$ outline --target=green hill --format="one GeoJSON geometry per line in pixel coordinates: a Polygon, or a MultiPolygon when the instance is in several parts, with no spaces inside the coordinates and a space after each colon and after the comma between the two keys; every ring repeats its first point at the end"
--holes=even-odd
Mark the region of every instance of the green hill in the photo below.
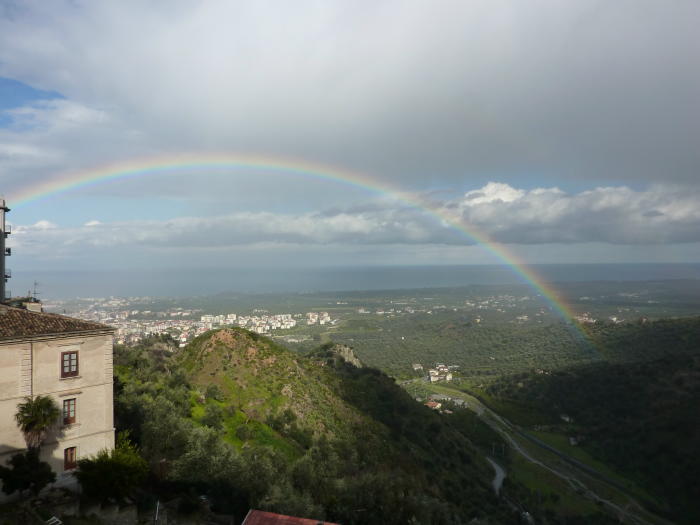
{"type": "Polygon", "coordinates": [[[242,516],[251,506],[349,524],[358,523],[466,523],[478,517],[480,523],[517,523],[514,511],[494,496],[490,483],[494,472],[466,435],[444,417],[416,402],[390,378],[376,369],[353,366],[347,350],[328,346],[301,357],[263,337],[241,329],[225,329],[205,334],[170,356],[166,350],[151,351],[148,346],[118,349],[115,361],[118,379],[116,409],[118,427],[130,430],[147,458],[161,475],[161,482],[181,490],[191,489],[208,494],[217,510],[242,516]]]}
{"type": "MultiPolygon", "coordinates": [[[[327,369],[310,360],[305,360],[268,339],[242,329],[231,328],[208,333],[194,340],[179,356],[181,367],[187,374],[190,384],[204,392],[213,387],[220,392],[213,401],[234,409],[226,419],[226,426],[231,432],[230,441],[239,444],[234,435],[246,435],[237,428],[246,422],[257,430],[269,426],[292,437],[303,447],[319,436],[330,438],[348,433],[354,426],[371,423],[357,410],[342,400],[332,388],[333,376],[327,369]],[[237,417],[241,412],[246,418],[237,417]]],[[[195,419],[203,413],[196,404],[194,410],[195,419]]]]}

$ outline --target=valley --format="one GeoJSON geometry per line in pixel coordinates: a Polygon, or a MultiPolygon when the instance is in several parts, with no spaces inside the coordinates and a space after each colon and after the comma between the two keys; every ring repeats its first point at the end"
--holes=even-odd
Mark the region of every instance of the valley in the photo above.
{"type": "MultiPolygon", "coordinates": [[[[583,299],[585,323],[568,324],[524,289],[499,287],[273,296],[219,297],[208,307],[206,299],[138,299],[140,318],[149,310],[157,323],[169,310],[201,313],[199,335],[184,345],[169,328],[117,349],[119,395],[116,404],[118,428],[131,430],[148,459],[164,458],[173,465],[169,479],[200,487],[217,502],[216,491],[238,487],[240,501],[288,513],[325,515],[346,523],[364,522],[341,505],[332,484],[380,483],[379,478],[357,480],[357,464],[340,459],[348,454],[367,467],[401,481],[404,493],[435,499],[434,503],[392,503],[428,522],[450,522],[449,514],[505,520],[514,514],[537,523],[612,523],[618,520],[640,524],[693,523],[693,463],[687,460],[696,453],[693,406],[700,398],[694,371],[700,350],[700,319],[694,316],[699,305],[688,297],[679,305],[676,283],[609,283],[583,299]],[[254,457],[267,457],[271,477],[262,485],[195,477],[182,463],[203,444],[210,443],[237,473],[254,457]],[[250,318],[304,319],[290,327],[258,333],[230,326],[229,320],[250,318]],[[326,468],[330,460],[333,483],[320,492],[308,478],[300,478],[300,468],[326,468]],[[307,312],[324,312],[332,322],[321,324],[307,312]],[[438,517],[438,501],[449,502],[443,517],[438,517]],[[669,443],[665,428],[674,428],[673,446],[669,443]],[[157,429],[147,422],[154,417],[162,423],[157,429]],[[674,319],[666,315],[671,311],[687,314],[674,319]],[[664,474],[660,485],[651,472],[664,474]]],[[[137,304],[112,299],[113,309],[89,306],[90,315],[117,315],[137,304]]],[[[239,508],[229,505],[219,510],[237,514],[239,508]]]]}

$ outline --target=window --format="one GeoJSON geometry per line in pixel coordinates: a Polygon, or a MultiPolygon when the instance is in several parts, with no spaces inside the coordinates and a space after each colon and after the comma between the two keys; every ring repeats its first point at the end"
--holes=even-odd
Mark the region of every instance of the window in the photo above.
{"type": "Polygon", "coordinates": [[[63,424],[66,425],[72,424],[76,422],[76,398],[68,399],[63,401],[63,424]]]}
{"type": "Polygon", "coordinates": [[[77,350],[72,352],[65,352],[61,353],[61,378],[70,377],[74,377],[78,375],[78,354],[77,350]]]}
{"type": "Polygon", "coordinates": [[[64,450],[64,470],[68,470],[75,469],[77,465],[77,447],[70,447],[65,449],[64,450]]]}

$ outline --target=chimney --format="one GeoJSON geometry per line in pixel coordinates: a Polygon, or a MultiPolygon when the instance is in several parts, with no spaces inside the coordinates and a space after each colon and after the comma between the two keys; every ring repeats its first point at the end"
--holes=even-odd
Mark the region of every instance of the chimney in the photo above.
{"type": "Polygon", "coordinates": [[[11,255],[11,249],[5,246],[6,239],[10,234],[10,228],[6,223],[5,214],[11,210],[6,205],[4,198],[0,198],[0,303],[5,302],[6,298],[6,284],[11,275],[10,271],[6,268],[5,261],[7,256],[11,255]]]}

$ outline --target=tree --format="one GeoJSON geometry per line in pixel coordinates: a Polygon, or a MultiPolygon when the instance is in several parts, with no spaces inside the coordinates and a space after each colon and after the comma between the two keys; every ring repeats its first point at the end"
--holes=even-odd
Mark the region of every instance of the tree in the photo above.
{"type": "Polygon", "coordinates": [[[146,396],[140,396],[143,403],[144,422],[141,428],[141,444],[143,456],[152,464],[156,464],[163,459],[168,460],[176,459],[184,453],[193,425],[191,421],[182,417],[173,403],[169,400],[162,397],[158,397],[149,401],[146,396]]]}
{"type": "Polygon", "coordinates": [[[205,408],[205,413],[200,421],[205,425],[216,430],[221,430],[223,427],[223,421],[224,417],[223,410],[220,405],[212,404],[208,404],[205,408]]]}
{"type": "Polygon", "coordinates": [[[0,466],[0,480],[2,480],[2,491],[9,495],[19,490],[21,495],[24,490],[29,490],[36,496],[47,485],[55,481],[57,477],[46,462],[40,461],[38,448],[30,448],[29,450],[13,455],[9,462],[10,468],[4,466],[0,466]]]}
{"type": "Polygon", "coordinates": [[[323,506],[315,502],[310,494],[295,490],[287,480],[282,480],[271,486],[268,491],[259,504],[260,508],[270,511],[284,514],[307,517],[315,519],[325,518],[325,514],[323,506]]]}
{"type": "Polygon", "coordinates": [[[220,387],[213,383],[207,386],[205,394],[206,399],[212,399],[216,401],[220,401],[223,399],[224,395],[220,387]]]}
{"type": "Polygon", "coordinates": [[[110,451],[103,449],[95,456],[79,460],[76,476],[82,487],[85,495],[90,498],[101,501],[113,498],[122,501],[146,478],[149,469],[148,464],[140,455],[135,445],[130,441],[128,431],[120,434],[116,448],[110,451]]]}
{"type": "Polygon", "coordinates": [[[38,449],[46,437],[49,430],[57,421],[61,413],[59,407],[51,397],[39,395],[34,398],[26,397],[24,402],[19,404],[15,416],[16,422],[24,436],[28,449],[38,449]]]}

